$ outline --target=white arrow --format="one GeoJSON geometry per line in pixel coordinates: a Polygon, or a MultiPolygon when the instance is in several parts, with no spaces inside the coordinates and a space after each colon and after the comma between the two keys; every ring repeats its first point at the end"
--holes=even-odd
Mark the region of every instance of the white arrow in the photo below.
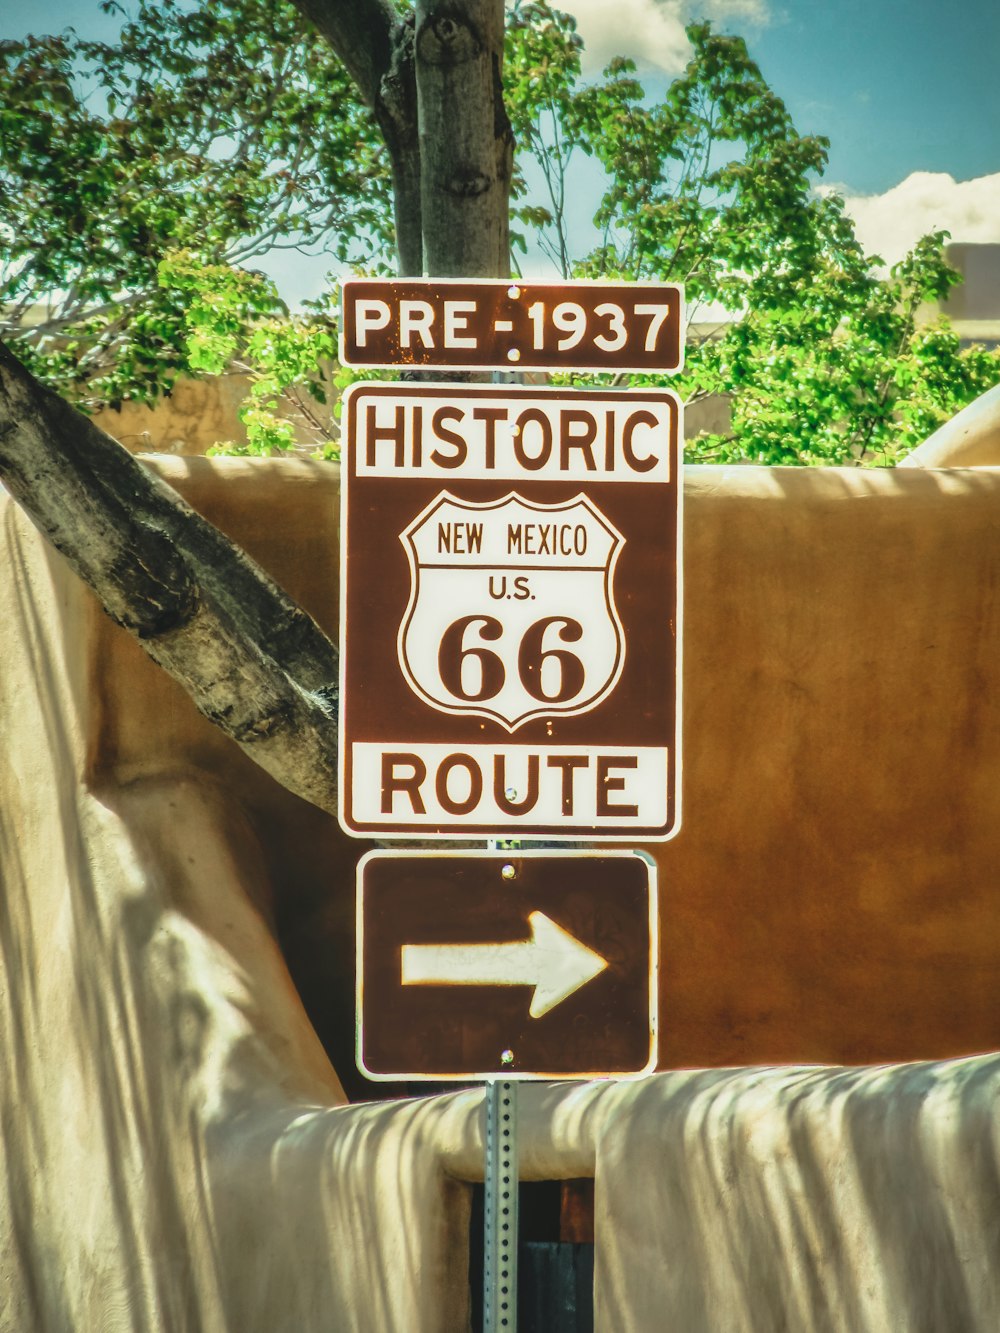
{"type": "Polygon", "coordinates": [[[523,941],[402,946],[401,979],[403,985],[531,985],[535,988],[529,1011],[531,1017],[540,1018],[608,967],[607,960],[586,946],[539,910],[528,915],[532,938],[523,941]]]}

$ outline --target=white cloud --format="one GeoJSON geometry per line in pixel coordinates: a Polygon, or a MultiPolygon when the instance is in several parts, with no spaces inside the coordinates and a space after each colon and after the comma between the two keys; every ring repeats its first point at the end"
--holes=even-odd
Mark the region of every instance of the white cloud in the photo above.
{"type": "Polygon", "coordinates": [[[596,72],[615,56],[629,56],[672,74],[680,72],[688,61],[690,49],[685,33],[680,5],[670,0],[616,0],[611,5],[605,0],[574,0],[564,6],[577,18],[578,30],[585,43],[584,64],[586,72],[596,72]]]}
{"type": "Polygon", "coordinates": [[[766,24],[771,20],[772,12],[768,0],[707,0],[699,9],[705,16],[724,26],[731,20],[758,26],[766,24]]]}
{"type": "Polygon", "coordinates": [[[584,66],[586,72],[593,73],[604,67],[614,56],[630,56],[642,67],[652,67],[671,75],[680,74],[689,59],[690,49],[685,33],[685,25],[695,19],[710,19],[723,29],[730,24],[761,25],[769,20],[768,0],[703,0],[699,3],[688,0],[612,0],[556,0],[556,7],[572,12],[577,19],[579,32],[585,43],[584,66]]]}
{"type": "Polygon", "coordinates": [[[1000,172],[960,182],[947,173],[912,172],[898,185],[877,196],[852,195],[843,187],[836,187],[845,197],[846,210],[854,220],[859,239],[867,252],[879,255],[890,265],[903,258],[921,236],[929,232],[942,229],[950,231],[952,240],[977,243],[1000,243],[1000,172]]]}

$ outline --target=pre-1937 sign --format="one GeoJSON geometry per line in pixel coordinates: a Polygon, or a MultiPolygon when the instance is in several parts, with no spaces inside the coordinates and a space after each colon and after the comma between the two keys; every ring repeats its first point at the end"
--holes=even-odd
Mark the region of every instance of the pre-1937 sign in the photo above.
{"type": "Polygon", "coordinates": [[[673,284],[578,281],[551,283],[529,281],[410,278],[400,279],[351,278],[343,280],[340,355],[342,364],[371,367],[399,366],[518,370],[593,370],[670,372],[680,368],[683,354],[681,289],[673,284]]]}
{"type": "Polygon", "coordinates": [[[344,411],[342,616],[341,821],[354,835],[462,837],[497,834],[575,838],[667,838],[678,826],[677,690],[680,408],[672,392],[363,383],[347,391],[344,411]]]}

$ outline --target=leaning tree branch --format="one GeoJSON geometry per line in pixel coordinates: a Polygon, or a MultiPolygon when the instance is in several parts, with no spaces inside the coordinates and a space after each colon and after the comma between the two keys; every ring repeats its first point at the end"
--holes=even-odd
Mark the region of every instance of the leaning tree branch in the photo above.
{"type": "Polygon", "coordinates": [[[380,83],[390,66],[394,32],[399,22],[399,15],[391,0],[292,0],[296,7],[330,44],[354,81],[365,103],[374,109],[379,96],[380,83]]]}
{"type": "Polygon", "coordinates": [[[388,149],[392,174],[399,273],[404,276],[421,274],[424,270],[420,153],[414,61],[414,13],[401,15],[390,0],[293,0],[296,7],[330,44],[356,84],[362,99],[374,114],[388,149]]]}
{"type": "Polygon", "coordinates": [[[0,342],[0,480],[77,573],[92,587],[109,615],[138,639],[148,654],[187,690],[201,712],[283,785],[323,809],[336,809],[338,686],[337,650],[315,623],[252,560],[116,442],[58,396],[35,380],[0,342]]]}

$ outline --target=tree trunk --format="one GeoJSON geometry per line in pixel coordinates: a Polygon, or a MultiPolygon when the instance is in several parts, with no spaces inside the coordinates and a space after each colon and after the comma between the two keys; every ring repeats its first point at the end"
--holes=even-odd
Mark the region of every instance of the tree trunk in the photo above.
{"type": "Polygon", "coordinates": [[[380,125],[392,166],[399,271],[401,275],[500,277],[509,275],[509,201],[514,143],[502,96],[504,0],[418,0],[415,11],[401,17],[384,0],[293,0],[299,10],[316,25],[343,61],[380,125]]]}
{"type": "Polygon", "coordinates": [[[416,0],[415,66],[420,155],[424,269],[431,276],[509,277],[508,215],[513,152],[513,139],[502,96],[504,13],[502,0],[416,0]]]}

